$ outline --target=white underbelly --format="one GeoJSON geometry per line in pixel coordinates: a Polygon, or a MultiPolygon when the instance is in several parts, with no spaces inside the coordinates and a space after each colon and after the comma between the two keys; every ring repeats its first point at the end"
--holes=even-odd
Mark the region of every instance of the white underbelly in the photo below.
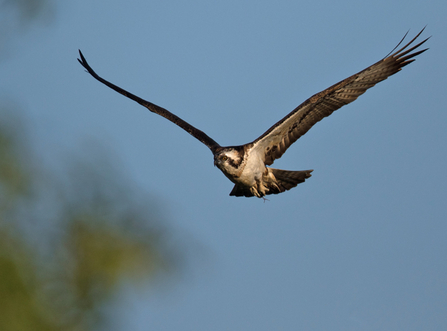
{"type": "Polygon", "coordinates": [[[257,157],[249,156],[248,160],[242,172],[237,181],[242,184],[247,186],[251,186],[255,185],[257,181],[261,180],[264,172],[265,172],[265,167],[264,163],[261,159],[257,157]]]}

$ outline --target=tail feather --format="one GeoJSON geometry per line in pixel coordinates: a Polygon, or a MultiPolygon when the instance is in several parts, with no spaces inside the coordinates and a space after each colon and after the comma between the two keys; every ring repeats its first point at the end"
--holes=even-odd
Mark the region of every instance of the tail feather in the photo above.
{"type": "Polygon", "coordinates": [[[278,188],[274,191],[274,184],[270,188],[270,192],[267,194],[277,194],[283,192],[292,188],[296,186],[300,183],[303,183],[307,178],[311,177],[311,172],[314,170],[294,171],[290,171],[272,168],[269,168],[275,177],[278,188]]]}
{"type": "Polygon", "coordinates": [[[235,184],[235,185],[230,193],[230,196],[234,196],[238,197],[243,196],[247,197],[251,197],[256,196],[251,192],[250,187],[242,185],[235,184]]]}

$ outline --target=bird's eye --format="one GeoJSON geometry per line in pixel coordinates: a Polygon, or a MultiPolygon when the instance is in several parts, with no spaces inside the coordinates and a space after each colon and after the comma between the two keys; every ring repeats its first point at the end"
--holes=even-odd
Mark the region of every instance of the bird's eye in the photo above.
{"type": "Polygon", "coordinates": [[[223,157],[222,155],[222,160],[225,161],[229,158],[225,155],[223,157]]]}

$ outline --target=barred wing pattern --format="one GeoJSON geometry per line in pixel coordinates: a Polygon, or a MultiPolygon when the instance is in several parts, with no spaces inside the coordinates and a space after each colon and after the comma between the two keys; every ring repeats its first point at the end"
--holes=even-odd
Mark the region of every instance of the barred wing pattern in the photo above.
{"type": "Polygon", "coordinates": [[[404,46],[395,52],[392,52],[402,43],[406,36],[398,44],[388,56],[356,74],[349,77],[319,93],[315,94],[274,125],[262,135],[253,142],[253,149],[260,153],[264,153],[264,161],[266,165],[271,165],[275,159],[280,158],[283,154],[297,139],[303,135],[315,124],[341,107],[354,101],[368,89],[399,71],[405,66],[414,61],[414,57],[426,51],[426,49],[414,51],[430,38],[427,38],[411,48],[407,49],[420,35],[424,29],[423,29],[409,42],[404,46]]]}

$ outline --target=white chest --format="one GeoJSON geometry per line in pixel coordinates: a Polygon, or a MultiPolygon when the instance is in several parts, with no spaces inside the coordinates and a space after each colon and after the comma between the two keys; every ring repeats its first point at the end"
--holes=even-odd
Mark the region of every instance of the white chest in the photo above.
{"type": "Polygon", "coordinates": [[[257,153],[253,153],[252,154],[250,150],[248,153],[245,165],[237,181],[248,186],[252,186],[261,179],[265,171],[265,165],[261,157],[257,153]]]}

